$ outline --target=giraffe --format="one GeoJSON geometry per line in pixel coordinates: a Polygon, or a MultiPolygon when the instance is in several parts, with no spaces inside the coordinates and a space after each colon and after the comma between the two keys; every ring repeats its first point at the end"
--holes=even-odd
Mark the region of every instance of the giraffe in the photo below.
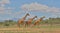
{"type": "Polygon", "coordinates": [[[39,21],[40,23],[43,19],[44,18],[46,17],[44,16],[40,18],[35,21],[34,25],[39,25],[39,21]]]}
{"type": "Polygon", "coordinates": [[[35,17],[28,19],[28,21],[26,21],[27,26],[28,25],[31,25],[33,20],[36,18],[37,18],[37,16],[33,16],[35,17]]]}
{"type": "Polygon", "coordinates": [[[18,26],[19,28],[21,24],[23,24],[27,16],[30,16],[28,12],[24,17],[18,20],[18,26]]]}

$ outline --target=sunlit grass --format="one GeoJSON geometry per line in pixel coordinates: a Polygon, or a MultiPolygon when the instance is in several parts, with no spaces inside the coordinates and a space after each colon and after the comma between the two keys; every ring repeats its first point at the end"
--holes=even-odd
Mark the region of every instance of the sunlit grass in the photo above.
{"type": "Polygon", "coordinates": [[[7,26],[6,28],[6,26],[2,28],[1,26],[0,31],[0,33],[60,33],[60,25],[51,25],[53,26],[49,25],[41,25],[37,26],[33,26],[33,27],[28,26],[26,27],[22,26],[19,28],[16,26],[7,26]]]}

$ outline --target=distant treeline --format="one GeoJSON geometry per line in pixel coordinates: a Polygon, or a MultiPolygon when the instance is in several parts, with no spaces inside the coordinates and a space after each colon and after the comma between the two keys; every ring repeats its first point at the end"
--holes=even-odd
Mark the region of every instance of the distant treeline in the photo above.
{"type": "Polygon", "coordinates": [[[60,18],[50,18],[48,19],[44,20],[40,23],[45,24],[60,24],[60,18]]]}
{"type": "MultiPolygon", "coordinates": [[[[40,24],[60,24],[60,18],[50,18],[46,19],[40,22],[40,24]]],[[[9,25],[13,25],[17,24],[17,21],[11,20],[5,20],[2,22],[0,22],[0,25],[4,25],[8,26],[9,25]]],[[[35,21],[31,22],[34,23],[34,22],[35,21]]]]}

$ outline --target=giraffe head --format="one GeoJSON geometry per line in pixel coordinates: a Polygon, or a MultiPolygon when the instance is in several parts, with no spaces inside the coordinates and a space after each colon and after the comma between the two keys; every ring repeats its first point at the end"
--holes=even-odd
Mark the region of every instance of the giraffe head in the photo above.
{"type": "Polygon", "coordinates": [[[37,16],[35,16],[31,19],[33,19],[37,18],[37,16]]]}
{"type": "Polygon", "coordinates": [[[25,15],[30,16],[30,14],[28,13],[25,15]]]}
{"type": "Polygon", "coordinates": [[[34,17],[37,18],[37,16],[34,17]]]}
{"type": "Polygon", "coordinates": [[[44,20],[42,19],[46,17],[44,16],[39,19],[41,21],[44,20]]]}

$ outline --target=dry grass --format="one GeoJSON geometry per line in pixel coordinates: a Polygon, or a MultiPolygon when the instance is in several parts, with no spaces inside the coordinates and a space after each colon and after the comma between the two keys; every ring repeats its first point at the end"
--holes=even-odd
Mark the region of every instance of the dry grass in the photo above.
{"type": "Polygon", "coordinates": [[[60,33],[60,28],[56,28],[52,27],[48,28],[49,27],[45,28],[46,27],[42,28],[41,25],[39,28],[29,27],[20,27],[22,28],[15,27],[11,28],[13,27],[4,28],[0,28],[0,33],[60,33]]]}

